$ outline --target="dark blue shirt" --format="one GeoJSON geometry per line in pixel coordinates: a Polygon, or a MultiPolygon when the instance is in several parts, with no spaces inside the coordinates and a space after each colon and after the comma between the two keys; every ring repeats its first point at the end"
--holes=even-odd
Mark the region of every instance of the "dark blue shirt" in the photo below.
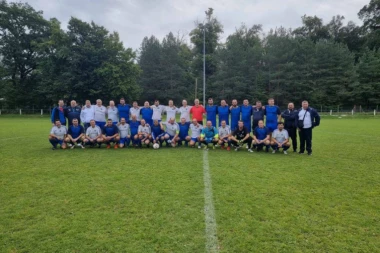
{"type": "Polygon", "coordinates": [[[66,107],[65,113],[66,111],[66,117],[68,118],[69,124],[69,125],[73,125],[72,124],[73,119],[78,119],[78,121],[79,125],[81,123],[80,116],[81,112],[81,108],[79,106],[73,107],[69,106],[71,107],[66,107]]]}
{"type": "Polygon", "coordinates": [[[264,120],[264,115],[265,111],[261,108],[263,107],[257,108],[259,107],[253,107],[252,111],[253,117],[253,121],[257,121],[256,122],[260,120],[264,120]]]}
{"type": "Polygon", "coordinates": [[[219,126],[221,126],[221,121],[224,120],[225,120],[227,125],[229,125],[229,106],[227,105],[225,106],[219,106],[218,108],[219,122],[219,126]]]}
{"type": "Polygon", "coordinates": [[[161,125],[160,124],[156,125],[153,124],[151,127],[152,135],[153,139],[154,139],[161,134],[164,133],[164,130],[161,129],[161,125]]]}
{"type": "Polygon", "coordinates": [[[153,113],[153,109],[149,107],[148,108],[144,107],[142,108],[141,108],[140,112],[142,116],[142,120],[143,118],[146,122],[148,124],[151,126],[153,125],[153,121],[152,119],[153,113]]]}
{"type": "Polygon", "coordinates": [[[66,121],[65,112],[66,108],[64,107],[54,107],[51,114],[51,122],[54,123],[55,123],[56,120],[60,120],[60,121],[62,125],[66,125],[66,121]]]}
{"type": "Polygon", "coordinates": [[[179,137],[183,139],[187,136],[188,136],[190,124],[190,122],[185,122],[185,124],[179,123],[178,122],[179,128],[179,137]]]}
{"type": "Polygon", "coordinates": [[[140,124],[140,121],[132,121],[132,119],[129,123],[130,127],[131,136],[133,136],[137,134],[138,132],[138,128],[140,124]]]}
{"type": "Polygon", "coordinates": [[[107,136],[112,136],[118,133],[118,127],[116,125],[106,126],[108,125],[104,126],[103,130],[103,134],[107,136]]]}
{"type": "Polygon", "coordinates": [[[72,136],[71,137],[75,139],[75,138],[79,137],[83,132],[84,134],[84,129],[82,125],[79,125],[75,127],[74,125],[70,125],[68,130],[68,134],[72,136]]]}
{"type": "Polygon", "coordinates": [[[259,128],[261,127],[256,127],[254,131],[254,134],[258,140],[262,140],[266,138],[269,133],[269,131],[267,127],[259,128]]]}
{"type": "Polygon", "coordinates": [[[129,113],[131,106],[128,104],[123,104],[125,105],[118,104],[117,108],[118,108],[119,117],[119,121],[121,118],[125,118],[125,119],[128,123],[129,117],[129,113]]]}
{"type": "Polygon", "coordinates": [[[207,113],[207,121],[211,121],[212,122],[212,126],[216,126],[216,115],[218,112],[218,107],[215,105],[209,106],[211,105],[207,105],[205,108],[205,109],[207,113]]]}

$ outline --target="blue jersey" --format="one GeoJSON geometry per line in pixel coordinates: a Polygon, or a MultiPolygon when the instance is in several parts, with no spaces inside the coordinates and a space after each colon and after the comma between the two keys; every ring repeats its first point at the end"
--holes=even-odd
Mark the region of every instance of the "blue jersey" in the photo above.
{"type": "Polygon", "coordinates": [[[105,127],[104,125],[103,131],[102,131],[104,135],[108,136],[112,136],[118,133],[119,131],[118,127],[116,125],[112,125],[110,126],[106,125],[105,127]]]}
{"type": "Polygon", "coordinates": [[[144,107],[142,108],[141,108],[140,112],[142,116],[142,120],[143,118],[146,122],[148,124],[151,126],[153,125],[153,121],[152,119],[153,113],[153,109],[149,107],[147,108],[148,107],[144,107]]]}
{"type": "Polygon", "coordinates": [[[187,136],[188,136],[190,124],[190,122],[185,122],[184,124],[180,123],[178,123],[179,127],[179,137],[183,139],[187,136]]]}
{"type": "Polygon", "coordinates": [[[207,121],[211,121],[213,126],[216,126],[216,115],[218,112],[218,107],[215,105],[209,106],[211,105],[207,105],[205,109],[207,114],[207,121]]]}
{"type": "MultiPolygon", "coordinates": [[[[78,106],[73,107],[69,106],[71,107],[66,107],[66,110],[65,110],[69,125],[70,125],[74,124],[72,123],[73,119],[77,119],[79,124],[81,123],[80,114],[81,116],[81,108],[78,106]]],[[[75,136],[74,138],[76,138],[75,136]]]]}
{"type": "Polygon", "coordinates": [[[242,119],[244,123],[244,125],[249,124],[250,124],[251,120],[252,110],[252,106],[249,105],[247,106],[242,105],[241,107],[242,119]]]}
{"type": "Polygon", "coordinates": [[[259,128],[261,127],[256,127],[254,130],[254,134],[258,140],[262,140],[266,138],[269,133],[269,131],[267,127],[259,128]]]}
{"type": "Polygon", "coordinates": [[[227,125],[229,125],[229,109],[228,105],[224,106],[219,106],[218,108],[219,122],[219,126],[221,126],[221,121],[225,120],[227,125]]]}
{"type": "Polygon", "coordinates": [[[72,136],[71,137],[75,139],[75,138],[79,137],[83,132],[84,134],[84,129],[82,125],[79,125],[75,127],[76,126],[72,125],[70,127],[69,125],[68,134],[72,136]]]}
{"type": "Polygon", "coordinates": [[[253,109],[252,115],[253,113],[253,121],[259,122],[257,121],[261,120],[264,120],[264,115],[265,111],[261,108],[255,107],[253,109]]]}
{"type": "Polygon", "coordinates": [[[62,125],[66,125],[65,110],[67,109],[64,107],[56,107],[52,109],[51,116],[51,122],[55,124],[55,121],[59,120],[60,121],[62,125]]]}
{"type": "Polygon", "coordinates": [[[164,131],[165,130],[161,129],[161,125],[160,124],[156,125],[153,124],[151,127],[152,135],[153,139],[154,139],[160,135],[164,133],[164,131]]]}
{"type": "Polygon", "coordinates": [[[276,126],[277,129],[278,118],[277,116],[281,114],[281,112],[278,106],[272,106],[266,105],[268,106],[265,106],[264,114],[266,115],[266,125],[275,126],[276,126]]]}
{"type": "Polygon", "coordinates": [[[230,109],[231,115],[231,130],[234,131],[238,126],[238,122],[240,119],[240,115],[241,109],[238,105],[237,107],[233,107],[230,109]]]}
{"type": "Polygon", "coordinates": [[[138,128],[140,125],[140,121],[132,121],[132,119],[129,123],[130,127],[131,136],[133,136],[137,134],[138,132],[138,128]]]}
{"type": "Polygon", "coordinates": [[[211,128],[206,127],[202,129],[202,131],[201,135],[204,135],[206,139],[207,138],[214,138],[214,136],[218,134],[218,132],[216,128],[215,127],[211,127],[211,128]]]}
{"type": "Polygon", "coordinates": [[[119,121],[121,118],[125,118],[125,119],[128,123],[129,117],[130,106],[129,104],[125,104],[123,105],[119,104],[117,107],[119,115],[119,121]]]}

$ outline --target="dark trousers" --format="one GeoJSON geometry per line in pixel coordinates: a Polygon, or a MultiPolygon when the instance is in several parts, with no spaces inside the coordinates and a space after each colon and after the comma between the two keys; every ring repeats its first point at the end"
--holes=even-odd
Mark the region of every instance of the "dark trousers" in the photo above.
{"type": "Polygon", "coordinates": [[[312,128],[304,128],[299,132],[300,138],[300,151],[302,154],[305,150],[305,143],[306,145],[306,149],[308,153],[312,153],[312,128]]]}
{"type": "Polygon", "coordinates": [[[91,127],[90,126],[90,123],[84,123],[84,129],[86,133],[87,128],[91,127]]]}
{"type": "MultiPolygon", "coordinates": [[[[249,149],[251,148],[252,142],[252,137],[250,137],[244,141],[243,140],[243,144],[247,144],[249,149]]],[[[238,143],[237,142],[232,140],[231,143],[233,146],[238,146],[238,143]]]]}
{"type": "Polygon", "coordinates": [[[297,149],[297,128],[293,127],[291,128],[286,128],[286,129],[288,132],[289,136],[292,140],[292,146],[294,151],[298,150],[297,149]]]}

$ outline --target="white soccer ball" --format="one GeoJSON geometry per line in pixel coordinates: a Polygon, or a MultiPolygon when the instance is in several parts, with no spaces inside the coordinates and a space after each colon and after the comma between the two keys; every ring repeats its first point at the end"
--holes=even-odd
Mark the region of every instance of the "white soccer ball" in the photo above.
{"type": "Polygon", "coordinates": [[[154,143],[156,144],[153,144],[153,148],[155,149],[159,149],[159,147],[160,147],[158,143],[154,143]]]}

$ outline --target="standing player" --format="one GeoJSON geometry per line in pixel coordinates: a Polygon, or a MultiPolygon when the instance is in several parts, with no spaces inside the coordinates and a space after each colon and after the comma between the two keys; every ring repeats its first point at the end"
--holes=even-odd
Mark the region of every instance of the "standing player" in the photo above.
{"type": "Polygon", "coordinates": [[[297,132],[298,112],[299,114],[298,110],[294,109],[294,105],[293,103],[289,103],[288,105],[288,109],[284,111],[281,115],[284,120],[285,120],[284,127],[287,131],[289,136],[292,140],[293,151],[296,152],[297,152],[297,132]]]}
{"type": "Polygon", "coordinates": [[[130,108],[130,113],[131,117],[132,115],[136,115],[136,119],[139,120],[140,120],[141,109],[138,105],[137,101],[135,101],[133,102],[133,106],[134,107],[130,108]]]}
{"type": "Polygon", "coordinates": [[[109,103],[109,108],[108,106],[107,111],[108,119],[111,119],[114,125],[117,125],[118,121],[119,123],[118,109],[115,105],[114,101],[112,99],[109,103]]]}
{"type": "Polygon", "coordinates": [[[238,105],[238,103],[236,99],[233,99],[232,102],[232,104],[230,108],[231,116],[231,130],[234,131],[238,126],[238,122],[240,119],[241,108],[238,105]]]}
{"type": "Polygon", "coordinates": [[[119,103],[117,107],[119,114],[119,118],[125,118],[127,122],[129,118],[130,105],[128,104],[126,104],[126,102],[124,98],[121,98],[120,101],[120,105],[119,103]]]}
{"type": "Polygon", "coordinates": [[[253,106],[249,105],[249,101],[246,98],[243,102],[243,106],[242,104],[241,109],[242,120],[245,126],[250,133],[251,131],[251,123],[252,107],[253,106]]]}
{"type": "Polygon", "coordinates": [[[287,149],[289,149],[290,145],[289,140],[289,136],[287,130],[284,129],[284,123],[280,122],[278,124],[278,128],[273,131],[272,136],[271,144],[273,151],[272,153],[276,153],[277,150],[281,148],[283,149],[283,153],[286,154],[287,154],[287,149]]]}
{"type": "Polygon", "coordinates": [[[196,142],[198,142],[198,146],[199,150],[201,148],[201,144],[200,137],[203,127],[202,125],[198,123],[198,122],[195,118],[192,120],[192,124],[190,124],[191,134],[190,147],[194,147],[196,142]]]}
{"type": "Polygon", "coordinates": [[[213,104],[213,98],[209,98],[208,101],[208,105],[206,105],[205,109],[207,114],[206,121],[210,121],[212,122],[212,126],[216,126],[216,116],[218,113],[218,106],[213,104]]]}
{"type": "Polygon", "coordinates": [[[220,126],[218,130],[219,136],[219,141],[218,143],[221,147],[221,149],[224,149],[226,143],[228,144],[227,151],[230,151],[231,141],[230,143],[231,130],[229,126],[227,125],[225,120],[222,120],[221,123],[221,128],[220,126]]]}
{"type": "Polygon", "coordinates": [[[178,108],[176,108],[173,104],[173,100],[169,100],[168,104],[169,105],[165,107],[164,110],[165,111],[167,116],[167,120],[166,121],[168,122],[170,118],[174,118],[174,119],[176,118],[176,114],[178,110],[178,108]]]}
{"type": "Polygon", "coordinates": [[[264,112],[265,107],[263,105],[262,107],[261,101],[256,101],[256,105],[252,108],[253,119],[252,123],[252,127],[253,131],[258,125],[258,122],[261,120],[265,121],[264,120],[264,116],[265,110],[264,112]]]}
{"type": "Polygon", "coordinates": [[[97,144],[99,145],[99,149],[103,141],[102,130],[96,125],[95,120],[90,120],[90,125],[87,129],[86,131],[86,135],[84,140],[84,144],[87,145],[91,145],[91,147],[93,147],[97,144]]]}
{"type": "Polygon", "coordinates": [[[245,128],[244,123],[241,119],[238,123],[238,127],[234,130],[230,137],[231,144],[235,146],[235,151],[239,151],[237,150],[243,146],[241,145],[247,144],[248,148],[248,152],[253,152],[251,148],[252,138],[250,135],[250,133],[246,127],[245,128]]]}
{"type": "Polygon", "coordinates": [[[168,122],[166,122],[162,123],[166,126],[166,132],[164,136],[164,137],[167,147],[169,143],[170,145],[171,143],[172,147],[175,147],[177,142],[176,143],[179,133],[179,127],[177,123],[175,122],[175,118],[170,118],[168,122]]]}
{"type": "Polygon", "coordinates": [[[264,126],[264,123],[261,119],[258,123],[258,128],[257,126],[254,130],[253,141],[252,143],[254,147],[258,151],[262,150],[264,145],[266,148],[266,152],[270,151],[269,150],[270,144],[270,133],[267,127],[264,126]]]}
{"type": "Polygon", "coordinates": [[[68,128],[68,132],[67,136],[65,140],[68,146],[72,148],[71,149],[75,148],[75,146],[82,147],[80,148],[84,149],[84,145],[83,147],[82,143],[85,136],[84,132],[84,128],[81,124],[80,126],[79,123],[78,119],[73,119],[72,123],[68,128]]]}
{"type": "Polygon", "coordinates": [[[127,148],[130,144],[130,137],[131,139],[130,131],[130,127],[128,123],[126,123],[126,119],[125,118],[121,118],[119,123],[117,125],[119,132],[120,138],[119,143],[119,147],[121,148],[125,147],[127,148]]]}
{"type": "Polygon", "coordinates": [[[75,100],[72,100],[69,107],[66,107],[65,113],[68,120],[69,126],[73,124],[73,119],[77,119],[79,121],[79,125],[81,123],[80,121],[81,109],[77,104],[75,100]]]}
{"type": "Polygon", "coordinates": [[[64,141],[65,137],[66,137],[67,131],[66,127],[62,125],[60,120],[58,118],[55,122],[55,124],[52,128],[50,132],[49,138],[49,142],[53,145],[52,150],[54,150],[57,148],[57,144],[59,144],[62,149],[66,149],[66,145],[64,141]]]}
{"type": "Polygon", "coordinates": [[[190,124],[190,112],[191,106],[189,106],[188,107],[187,102],[188,101],[184,100],[182,102],[182,108],[181,106],[177,112],[178,113],[180,113],[180,119],[185,118],[186,122],[189,122],[190,124]]]}
{"type": "Polygon", "coordinates": [[[152,139],[151,137],[152,141],[153,144],[158,143],[160,146],[161,147],[164,140],[164,138],[165,132],[162,124],[157,121],[159,120],[154,120],[152,127],[151,125],[152,139]]]}
{"type": "Polygon", "coordinates": [[[226,125],[229,125],[229,108],[225,100],[223,100],[225,99],[221,100],[221,106],[219,106],[217,112],[218,110],[219,120],[219,126],[221,126],[221,121],[226,121],[226,125]]]}
{"type": "Polygon", "coordinates": [[[165,107],[164,106],[159,104],[159,100],[155,100],[153,107],[152,105],[153,113],[152,120],[158,120],[160,123],[162,119],[162,115],[165,110],[165,107]]]}
{"type": "Polygon", "coordinates": [[[299,111],[298,116],[298,126],[300,138],[300,150],[299,154],[303,154],[305,150],[305,143],[306,145],[306,150],[308,153],[308,155],[312,155],[312,129],[320,124],[320,117],[317,111],[309,106],[308,101],[303,101],[302,103],[302,107],[299,111]]]}
{"type": "Polygon", "coordinates": [[[211,121],[207,121],[206,123],[206,127],[202,129],[201,137],[200,139],[201,143],[205,144],[204,150],[208,150],[208,146],[210,142],[211,143],[213,144],[213,149],[215,149],[215,146],[218,142],[218,133],[217,129],[213,126],[211,121]]]}
{"type": "Polygon", "coordinates": [[[151,134],[151,129],[149,125],[147,124],[146,123],[144,119],[142,119],[140,123],[141,123],[139,127],[138,128],[138,134],[134,137],[135,139],[138,143],[138,147],[142,148],[141,147],[143,142],[148,147],[149,147],[151,134]]]}
{"type": "Polygon", "coordinates": [[[179,134],[177,139],[178,145],[179,146],[181,146],[183,141],[185,142],[185,145],[187,148],[188,144],[188,143],[191,139],[190,135],[189,137],[189,132],[190,124],[188,121],[187,123],[185,118],[181,118],[181,120],[179,124],[179,134]]]}
{"type": "Polygon", "coordinates": [[[114,144],[114,149],[117,149],[119,140],[120,140],[119,131],[118,127],[114,124],[113,123],[112,119],[108,119],[107,122],[107,123],[103,128],[103,137],[104,141],[107,145],[107,149],[109,149],[111,147],[110,143],[113,142],[114,144]]]}
{"type": "Polygon", "coordinates": [[[96,104],[94,107],[94,117],[96,125],[100,127],[102,130],[106,123],[106,120],[107,108],[102,105],[102,100],[98,99],[96,100],[96,104]]]}
{"type": "Polygon", "coordinates": [[[271,134],[276,128],[277,130],[277,124],[280,120],[281,122],[281,112],[279,107],[275,105],[274,104],[274,100],[275,99],[271,98],[268,100],[268,104],[266,107],[265,105],[264,114],[266,117],[266,126],[268,129],[271,134]]]}
{"type": "Polygon", "coordinates": [[[138,143],[138,130],[140,125],[140,121],[137,120],[137,116],[136,115],[132,115],[129,123],[130,127],[131,138],[133,146],[135,146],[136,147],[138,143]]]}
{"type": "Polygon", "coordinates": [[[199,124],[203,125],[203,116],[206,112],[203,106],[199,104],[199,99],[195,99],[194,102],[194,106],[191,107],[190,112],[192,114],[192,118],[197,120],[199,124]]]}
{"type": "Polygon", "coordinates": [[[51,122],[53,126],[56,126],[56,121],[58,120],[62,123],[60,124],[66,126],[65,109],[64,102],[63,100],[59,100],[58,102],[58,106],[53,108],[51,114],[51,122]]]}
{"type": "Polygon", "coordinates": [[[81,116],[80,114],[81,122],[84,124],[85,132],[87,129],[90,125],[90,121],[94,119],[95,110],[93,106],[91,104],[90,100],[86,100],[85,105],[82,109],[81,112],[81,116]]]}
{"type": "MultiPolygon", "coordinates": [[[[150,106],[150,105],[148,101],[145,101],[144,106],[140,111],[141,112],[142,120],[143,118],[148,125],[152,125],[153,123],[152,116],[153,118],[153,110],[150,106]]],[[[137,115],[136,118],[137,120],[137,115]]]]}

